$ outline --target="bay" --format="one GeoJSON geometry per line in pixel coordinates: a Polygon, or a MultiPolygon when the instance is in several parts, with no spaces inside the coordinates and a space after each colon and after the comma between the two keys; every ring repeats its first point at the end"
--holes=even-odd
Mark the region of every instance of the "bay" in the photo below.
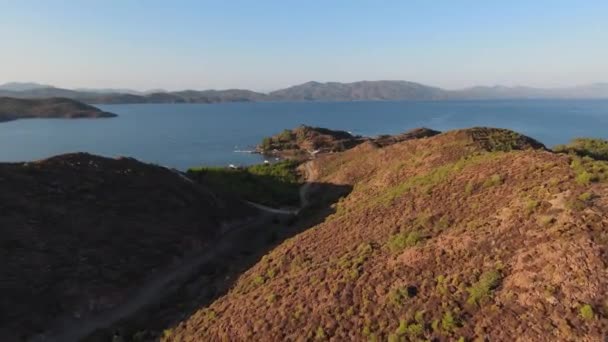
{"type": "Polygon", "coordinates": [[[394,134],[418,127],[427,127],[441,131],[476,126],[484,126],[508,128],[535,138],[550,147],[580,136],[608,138],[608,100],[503,100],[497,101],[385,102],[340,102],[171,104],[101,105],[103,110],[119,114],[115,119],[29,119],[0,123],[0,161],[30,161],[68,152],[87,152],[111,157],[128,156],[144,161],[184,170],[191,166],[204,165],[222,166],[230,164],[244,165],[262,162],[262,156],[237,151],[251,150],[264,137],[301,124],[345,130],[362,135],[394,134]]]}

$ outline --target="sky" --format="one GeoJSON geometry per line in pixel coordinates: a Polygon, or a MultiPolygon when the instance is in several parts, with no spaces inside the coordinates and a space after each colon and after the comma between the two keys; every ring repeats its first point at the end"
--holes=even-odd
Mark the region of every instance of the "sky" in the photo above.
{"type": "Polygon", "coordinates": [[[30,81],[70,88],[195,89],[246,88],[261,91],[268,91],[309,81],[407,80],[452,89],[481,85],[556,87],[608,81],[608,1],[517,0],[503,1],[445,0],[421,1],[307,0],[206,1],[202,0],[0,0],[0,83],[12,81],[30,81]]]}

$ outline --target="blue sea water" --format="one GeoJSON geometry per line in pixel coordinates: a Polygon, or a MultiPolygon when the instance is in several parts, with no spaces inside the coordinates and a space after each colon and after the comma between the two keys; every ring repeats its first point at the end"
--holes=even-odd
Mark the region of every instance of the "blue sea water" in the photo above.
{"type": "Polygon", "coordinates": [[[488,126],[512,129],[530,136],[549,146],[566,142],[573,138],[582,136],[608,138],[608,100],[511,100],[505,101],[387,102],[341,102],[172,104],[102,105],[102,109],[120,115],[111,119],[30,119],[0,123],[0,161],[23,161],[39,159],[63,153],[82,151],[112,157],[123,155],[184,170],[191,166],[204,165],[253,164],[261,161],[261,156],[234,151],[252,149],[264,137],[301,124],[346,130],[356,134],[372,136],[380,134],[392,134],[423,126],[443,131],[474,126],[488,126]]]}

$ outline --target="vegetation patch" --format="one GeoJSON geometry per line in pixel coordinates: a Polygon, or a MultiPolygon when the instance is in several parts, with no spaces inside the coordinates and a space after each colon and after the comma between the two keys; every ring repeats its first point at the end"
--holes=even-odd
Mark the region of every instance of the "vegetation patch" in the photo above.
{"type": "Polygon", "coordinates": [[[540,203],[539,201],[533,199],[529,199],[525,202],[525,206],[524,207],[526,215],[530,215],[539,207],[540,203]]]}
{"type": "Polygon", "coordinates": [[[589,304],[584,304],[579,310],[580,316],[584,319],[588,320],[593,319],[595,315],[592,306],[589,304]]]}
{"type": "Polygon", "coordinates": [[[488,133],[487,140],[488,146],[490,151],[502,151],[506,152],[511,151],[518,148],[522,143],[523,136],[513,131],[507,130],[495,130],[489,134],[488,133]]]}
{"type": "Polygon", "coordinates": [[[597,160],[603,160],[608,161],[608,140],[591,138],[576,138],[569,143],[565,145],[559,145],[554,147],[554,151],[560,153],[564,153],[573,154],[582,157],[590,157],[597,160]]]}
{"type": "Polygon", "coordinates": [[[351,279],[355,279],[359,276],[361,269],[363,265],[373,253],[373,248],[371,244],[367,243],[361,243],[354,252],[352,251],[344,255],[339,259],[337,264],[340,270],[344,271],[351,279]]]}
{"type": "MultiPolygon", "coordinates": [[[[435,186],[448,180],[450,177],[468,167],[471,167],[493,159],[499,158],[504,153],[482,153],[484,154],[475,155],[462,158],[458,161],[437,167],[427,173],[411,177],[404,182],[397,185],[383,193],[378,199],[380,202],[389,203],[393,200],[414,189],[419,190],[423,193],[430,193],[435,186]]],[[[502,184],[502,180],[499,175],[498,183],[502,184]]]]}
{"type": "Polygon", "coordinates": [[[489,298],[493,290],[499,286],[502,277],[499,271],[494,270],[485,272],[480,276],[479,280],[466,290],[469,292],[469,296],[467,300],[467,304],[481,304],[485,299],[489,298]]]}
{"type": "Polygon", "coordinates": [[[608,162],[595,160],[589,157],[574,157],[570,165],[575,174],[575,180],[578,184],[583,185],[588,185],[592,183],[599,182],[603,182],[608,180],[608,162]]]}
{"type": "Polygon", "coordinates": [[[390,291],[388,295],[388,301],[392,304],[396,306],[402,306],[406,303],[407,299],[411,298],[415,296],[417,292],[416,288],[412,286],[408,287],[401,287],[395,288],[390,291]]]}
{"type": "Polygon", "coordinates": [[[301,183],[296,169],[299,163],[292,161],[282,161],[274,164],[265,164],[255,165],[239,169],[233,169],[221,167],[204,167],[192,168],[188,170],[188,175],[192,178],[210,187],[213,191],[234,194],[243,199],[271,206],[299,205],[299,190],[301,183]]]}
{"type": "Polygon", "coordinates": [[[396,253],[401,251],[408,247],[414,246],[420,242],[423,238],[421,234],[417,231],[410,232],[401,232],[390,237],[387,244],[388,247],[391,252],[396,253]]]}
{"type": "Polygon", "coordinates": [[[443,315],[441,321],[441,327],[443,331],[447,332],[451,332],[459,326],[460,324],[459,318],[451,311],[446,311],[443,315]]]}
{"type": "Polygon", "coordinates": [[[494,174],[489,178],[484,181],[483,186],[485,188],[487,188],[496,186],[501,185],[504,181],[500,174],[494,174]]]}

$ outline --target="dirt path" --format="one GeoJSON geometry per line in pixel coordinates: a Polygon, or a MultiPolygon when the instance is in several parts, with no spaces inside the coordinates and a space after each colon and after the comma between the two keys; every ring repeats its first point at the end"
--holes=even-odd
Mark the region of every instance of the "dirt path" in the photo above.
{"type": "Polygon", "coordinates": [[[307,195],[309,194],[311,186],[312,186],[314,181],[316,180],[317,176],[316,172],[312,166],[313,161],[308,161],[303,164],[305,172],[305,185],[301,186],[299,192],[301,207],[300,209],[307,207],[309,203],[307,195]]]}

